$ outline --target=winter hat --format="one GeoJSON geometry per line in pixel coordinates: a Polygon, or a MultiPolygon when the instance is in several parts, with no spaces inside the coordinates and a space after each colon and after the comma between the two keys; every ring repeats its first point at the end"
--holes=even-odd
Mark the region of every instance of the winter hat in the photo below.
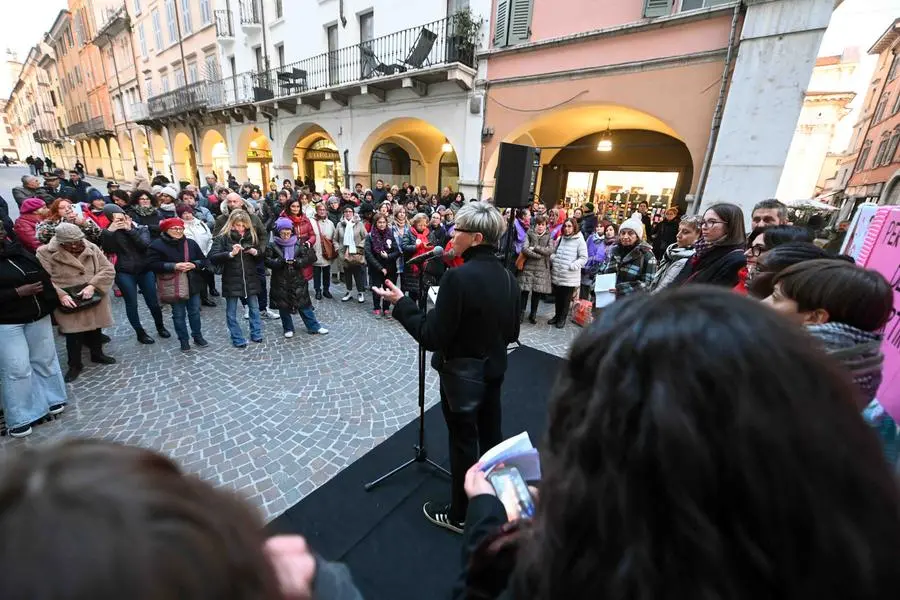
{"type": "Polygon", "coordinates": [[[184,214],[189,212],[193,214],[193,208],[185,203],[177,205],[175,210],[176,214],[180,219],[184,214]]]}
{"type": "Polygon", "coordinates": [[[588,202],[583,205],[583,207],[585,212],[594,212],[595,207],[593,203],[589,202],[588,202]]]}
{"type": "Polygon", "coordinates": [[[292,221],[285,217],[281,217],[276,220],[275,225],[275,231],[278,232],[284,229],[289,229],[293,230],[294,225],[292,221]]]}
{"type": "Polygon", "coordinates": [[[38,210],[47,206],[45,202],[38,198],[29,198],[24,200],[20,208],[20,214],[27,214],[32,213],[38,210]]]}
{"type": "Polygon", "coordinates": [[[103,200],[103,194],[97,189],[92,187],[87,190],[87,196],[88,202],[92,202],[95,200],[103,200]]]}
{"type": "Polygon", "coordinates": [[[161,232],[165,232],[174,227],[184,227],[184,221],[179,218],[168,218],[161,221],[159,225],[161,232]]]}
{"type": "Polygon", "coordinates": [[[644,240],[644,225],[640,213],[635,212],[632,216],[619,225],[619,229],[620,233],[624,229],[628,229],[634,231],[638,236],[639,240],[644,240]]]}
{"type": "Polygon", "coordinates": [[[124,212],[118,205],[114,204],[107,204],[103,209],[103,213],[108,219],[112,220],[114,214],[124,214],[124,212]]]}
{"type": "Polygon", "coordinates": [[[55,233],[55,237],[58,242],[63,244],[76,242],[85,238],[85,235],[81,228],[76,225],[69,223],[60,223],[57,227],[55,233]]]}
{"type": "Polygon", "coordinates": [[[158,191],[157,195],[164,194],[170,196],[174,200],[178,198],[178,193],[173,187],[169,186],[165,186],[158,191]]]}

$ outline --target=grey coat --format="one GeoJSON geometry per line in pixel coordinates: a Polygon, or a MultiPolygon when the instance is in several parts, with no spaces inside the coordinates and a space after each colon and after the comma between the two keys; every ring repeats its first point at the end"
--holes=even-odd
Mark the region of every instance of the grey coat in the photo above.
{"type": "Polygon", "coordinates": [[[581,270],[587,260],[587,248],[584,236],[579,232],[571,236],[563,236],[558,240],[555,252],[552,256],[551,277],[552,284],[556,286],[579,288],[581,280],[581,270]]]}
{"type": "Polygon", "coordinates": [[[521,291],[527,291],[545,294],[552,292],[551,279],[551,262],[550,257],[553,253],[551,234],[547,231],[542,235],[538,235],[533,228],[528,231],[525,243],[522,250],[526,257],[525,266],[519,277],[519,286],[521,291]]]}

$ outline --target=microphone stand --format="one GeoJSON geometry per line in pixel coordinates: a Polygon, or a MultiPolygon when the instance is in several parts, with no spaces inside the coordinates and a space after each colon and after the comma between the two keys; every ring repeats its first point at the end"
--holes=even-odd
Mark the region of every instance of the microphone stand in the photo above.
{"type": "MultiPolygon", "coordinates": [[[[412,458],[385,474],[370,482],[365,484],[364,489],[369,492],[376,486],[415,463],[426,463],[441,473],[450,476],[450,472],[429,458],[425,444],[425,374],[426,350],[420,341],[418,348],[418,388],[419,426],[417,444],[413,446],[414,454],[412,458]]],[[[424,278],[425,266],[428,261],[419,264],[418,281],[419,292],[418,307],[423,313],[427,312],[427,291],[424,286],[424,278]]]]}

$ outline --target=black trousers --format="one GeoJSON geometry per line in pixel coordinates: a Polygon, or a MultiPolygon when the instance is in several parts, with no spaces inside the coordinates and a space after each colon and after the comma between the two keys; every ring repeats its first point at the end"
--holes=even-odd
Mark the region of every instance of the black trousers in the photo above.
{"type": "Polygon", "coordinates": [[[553,292],[555,304],[555,316],[558,321],[565,321],[568,317],[571,301],[576,287],[570,287],[553,285],[553,292]]]}
{"type": "Polygon", "coordinates": [[[79,367],[83,367],[82,352],[83,346],[87,346],[92,356],[98,356],[102,354],[102,331],[99,329],[89,331],[76,333],[69,333],[65,334],[68,363],[69,368],[74,366],[79,367]]]}
{"type": "Polygon", "coordinates": [[[468,505],[468,499],[464,489],[465,475],[469,468],[476,463],[482,454],[502,441],[500,396],[503,378],[488,382],[482,402],[478,410],[472,413],[454,413],[450,409],[443,384],[440,386],[441,406],[448,429],[449,439],[451,482],[451,501],[449,515],[453,521],[464,521],[468,505]]]}
{"type": "Polygon", "coordinates": [[[537,312],[539,305],[541,294],[536,292],[522,291],[521,294],[521,300],[520,304],[521,310],[521,314],[524,314],[529,294],[531,294],[530,311],[530,316],[535,316],[537,312]]]}
{"type": "MultiPolygon", "coordinates": [[[[384,275],[381,271],[370,267],[368,270],[369,274],[369,282],[371,287],[383,287],[386,279],[396,284],[397,280],[397,274],[395,270],[388,269],[387,275],[384,275]]],[[[379,296],[373,291],[372,294],[374,310],[390,311],[390,302],[379,296]]]]}

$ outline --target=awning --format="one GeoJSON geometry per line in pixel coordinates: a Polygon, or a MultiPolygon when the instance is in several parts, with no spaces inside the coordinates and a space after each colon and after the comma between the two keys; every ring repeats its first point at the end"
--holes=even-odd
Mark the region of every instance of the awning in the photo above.
{"type": "Polygon", "coordinates": [[[814,199],[802,199],[800,200],[787,201],[786,205],[797,208],[803,208],[822,211],[833,211],[838,210],[838,208],[824,202],[814,199]]]}

